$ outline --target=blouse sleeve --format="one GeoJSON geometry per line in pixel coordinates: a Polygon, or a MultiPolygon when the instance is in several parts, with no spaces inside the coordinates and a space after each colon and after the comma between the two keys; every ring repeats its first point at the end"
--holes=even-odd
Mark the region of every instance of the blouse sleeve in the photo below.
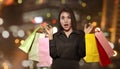
{"type": "Polygon", "coordinates": [[[49,40],[50,45],[49,43],[50,47],[50,56],[54,59],[58,57],[57,54],[56,42],[54,41],[56,41],[54,37],[53,40],[49,40]]]}
{"type": "Polygon", "coordinates": [[[86,56],[86,52],[85,43],[85,33],[82,31],[81,31],[79,44],[79,48],[78,52],[81,58],[85,57],[86,56]]]}

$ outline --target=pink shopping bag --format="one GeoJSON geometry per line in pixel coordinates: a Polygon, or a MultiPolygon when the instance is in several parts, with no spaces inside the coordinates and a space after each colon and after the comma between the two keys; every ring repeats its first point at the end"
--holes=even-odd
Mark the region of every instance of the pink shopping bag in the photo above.
{"type": "Polygon", "coordinates": [[[107,54],[98,40],[96,39],[97,46],[99,54],[99,57],[100,61],[99,62],[101,66],[106,66],[112,63],[111,62],[111,61],[107,54]]]}
{"type": "Polygon", "coordinates": [[[96,33],[95,31],[95,36],[96,38],[99,42],[105,51],[109,58],[113,56],[114,55],[114,51],[113,50],[110,46],[110,44],[109,44],[107,39],[105,37],[102,31],[97,31],[96,33]]]}
{"type": "Polygon", "coordinates": [[[47,38],[39,38],[38,42],[39,40],[39,61],[40,67],[48,66],[49,67],[51,65],[52,61],[52,59],[49,54],[49,39],[47,38]]]}

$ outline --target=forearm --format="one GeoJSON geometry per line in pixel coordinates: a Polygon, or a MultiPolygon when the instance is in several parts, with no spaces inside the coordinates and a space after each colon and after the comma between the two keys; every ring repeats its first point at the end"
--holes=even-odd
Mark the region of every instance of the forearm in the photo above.
{"type": "Polygon", "coordinates": [[[48,36],[49,40],[53,40],[53,35],[51,34],[49,35],[48,36]]]}
{"type": "Polygon", "coordinates": [[[53,40],[49,40],[50,44],[50,56],[54,59],[58,57],[57,55],[57,51],[55,43],[56,42],[52,39],[53,40]]]}

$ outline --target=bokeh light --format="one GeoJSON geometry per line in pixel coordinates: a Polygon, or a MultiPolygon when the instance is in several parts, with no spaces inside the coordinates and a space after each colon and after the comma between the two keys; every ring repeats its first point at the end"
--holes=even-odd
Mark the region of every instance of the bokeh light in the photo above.
{"type": "Polygon", "coordinates": [[[38,24],[43,22],[43,17],[39,16],[40,17],[36,17],[35,16],[34,21],[37,25],[38,22],[38,24]]]}
{"type": "Polygon", "coordinates": [[[2,64],[3,68],[4,69],[9,69],[7,63],[3,62],[2,64]]]}
{"type": "Polygon", "coordinates": [[[109,41],[108,43],[109,43],[112,49],[114,49],[114,44],[113,43],[109,41]]]}
{"type": "Polygon", "coordinates": [[[51,17],[51,13],[47,12],[49,13],[46,13],[46,17],[48,18],[51,17]]]}
{"type": "Polygon", "coordinates": [[[25,35],[25,34],[24,30],[18,30],[18,33],[17,33],[19,37],[24,37],[25,35]]]}
{"type": "Polygon", "coordinates": [[[21,41],[19,39],[15,39],[15,43],[17,44],[21,41]]]}
{"type": "Polygon", "coordinates": [[[23,40],[21,40],[20,42],[21,46],[25,41],[23,40]]]}
{"type": "Polygon", "coordinates": [[[6,30],[5,29],[2,33],[3,38],[8,38],[10,35],[8,31],[6,30]]]}
{"type": "Polygon", "coordinates": [[[81,5],[83,6],[81,7],[86,7],[88,5],[84,2],[83,1],[81,5]]]}
{"type": "Polygon", "coordinates": [[[29,61],[27,60],[23,60],[22,62],[22,66],[25,67],[29,67],[29,61]]]}
{"type": "Polygon", "coordinates": [[[57,27],[53,27],[53,33],[56,33],[58,31],[57,27]]]}
{"type": "Polygon", "coordinates": [[[19,28],[18,26],[14,25],[13,25],[9,27],[9,30],[12,32],[17,32],[19,28]]]}
{"type": "Polygon", "coordinates": [[[18,0],[18,4],[22,4],[23,0],[18,0]]]}
{"type": "Polygon", "coordinates": [[[118,40],[118,43],[120,43],[120,37],[118,40]]]}
{"type": "Polygon", "coordinates": [[[92,22],[92,26],[95,26],[93,27],[97,26],[97,22],[93,21],[95,22],[92,22]]]}
{"type": "Polygon", "coordinates": [[[56,24],[57,22],[57,20],[56,19],[52,19],[52,24],[56,24]]]}
{"type": "Polygon", "coordinates": [[[113,55],[114,57],[117,56],[118,52],[117,54],[117,51],[114,50],[114,53],[116,54],[113,55]]]}
{"type": "Polygon", "coordinates": [[[4,5],[8,5],[6,6],[13,4],[14,2],[14,0],[5,0],[4,3],[4,5]]]}
{"type": "Polygon", "coordinates": [[[92,19],[91,18],[91,16],[89,15],[85,18],[88,20],[92,19]]]}
{"type": "Polygon", "coordinates": [[[1,26],[4,22],[2,18],[0,18],[0,24],[1,26]]]}
{"type": "Polygon", "coordinates": [[[66,3],[66,0],[61,0],[61,3],[64,4],[66,3]]]}
{"type": "Polygon", "coordinates": [[[0,3],[4,1],[5,0],[0,0],[0,3]]]}
{"type": "Polygon", "coordinates": [[[101,31],[102,30],[98,27],[95,28],[96,33],[97,31],[101,31]]]}
{"type": "Polygon", "coordinates": [[[109,31],[112,32],[115,30],[113,28],[109,28],[109,31]]]}

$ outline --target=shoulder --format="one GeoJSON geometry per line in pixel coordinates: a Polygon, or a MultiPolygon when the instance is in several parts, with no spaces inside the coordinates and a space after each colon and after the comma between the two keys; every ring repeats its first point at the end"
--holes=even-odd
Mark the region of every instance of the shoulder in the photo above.
{"type": "Polygon", "coordinates": [[[74,32],[76,32],[76,34],[83,36],[85,35],[85,32],[82,30],[78,30],[74,32]]]}
{"type": "Polygon", "coordinates": [[[85,32],[81,30],[78,30],[77,33],[78,38],[82,39],[85,38],[85,32]]]}
{"type": "Polygon", "coordinates": [[[85,35],[85,32],[82,30],[77,30],[79,31],[81,35],[85,35]]]}
{"type": "Polygon", "coordinates": [[[62,33],[59,32],[57,32],[53,34],[53,37],[57,37],[62,33]]]}

